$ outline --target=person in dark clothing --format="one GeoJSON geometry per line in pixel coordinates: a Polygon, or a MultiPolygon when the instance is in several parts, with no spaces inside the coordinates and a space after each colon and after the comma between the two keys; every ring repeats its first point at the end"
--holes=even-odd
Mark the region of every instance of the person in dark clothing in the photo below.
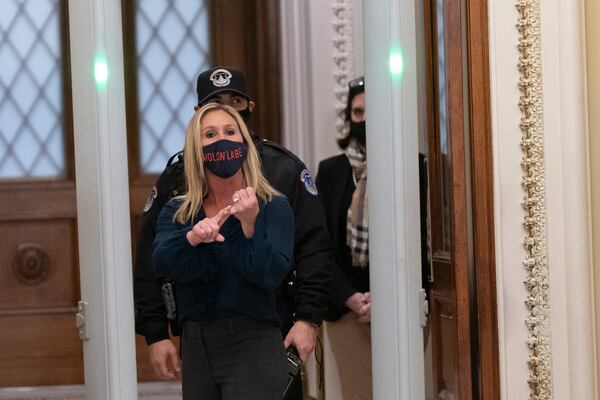
{"type": "MultiPolygon", "coordinates": [[[[277,305],[282,322],[282,331],[285,337],[285,346],[295,345],[304,361],[313,350],[316,342],[316,327],[320,325],[325,311],[328,294],[327,286],[331,278],[330,265],[333,258],[331,243],[328,236],[315,184],[303,163],[289,151],[273,142],[262,139],[251,133],[262,163],[263,173],[272,186],[287,197],[293,210],[296,228],[295,233],[293,272],[289,280],[279,288],[277,305]]],[[[134,292],[136,312],[136,332],[144,336],[148,345],[151,363],[157,376],[162,379],[174,379],[179,365],[177,350],[170,339],[167,312],[161,294],[161,280],[155,276],[150,260],[152,243],[155,236],[157,219],[160,211],[170,198],[186,192],[186,187],[183,172],[183,156],[179,153],[171,158],[152,191],[146,205],[139,232],[134,275],[134,292]]],[[[246,92],[245,79],[242,72],[231,68],[216,67],[199,74],[197,86],[199,104],[195,108],[208,102],[215,102],[232,105],[246,121],[255,105],[246,92]]],[[[295,391],[290,395],[289,399],[302,399],[301,384],[298,380],[295,391]]],[[[177,324],[173,324],[173,333],[177,334],[177,324]]]]}
{"type": "Polygon", "coordinates": [[[349,82],[349,91],[346,112],[346,121],[350,127],[348,135],[337,142],[345,153],[324,160],[320,163],[316,181],[325,210],[328,229],[334,245],[336,261],[339,267],[333,269],[335,274],[331,283],[332,293],[326,319],[328,321],[326,329],[331,349],[337,364],[344,399],[372,399],[371,354],[371,334],[370,330],[371,302],[369,278],[367,178],[364,82],[362,77],[349,82]]]}
{"type": "Polygon", "coordinates": [[[177,286],[176,299],[179,323],[183,328],[181,353],[183,397],[187,399],[221,400],[247,398],[280,400],[287,381],[287,362],[283,343],[279,335],[281,323],[277,310],[275,292],[291,268],[294,237],[293,211],[286,199],[269,184],[262,174],[258,152],[240,115],[229,106],[210,103],[199,109],[192,118],[186,131],[184,154],[184,170],[188,189],[186,193],[169,201],[159,216],[152,257],[153,266],[157,276],[173,280],[177,286]]]}

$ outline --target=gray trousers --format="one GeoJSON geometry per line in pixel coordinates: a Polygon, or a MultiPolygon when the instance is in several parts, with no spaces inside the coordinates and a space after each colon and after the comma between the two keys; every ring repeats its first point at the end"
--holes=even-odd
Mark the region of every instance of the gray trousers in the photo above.
{"type": "Polygon", "coordinates": [[[288,376],[287,359],[280,328],[269,322],[257,321],[241,316],[206,322],[188,321],[184,323],[181,348],[182,362],[182,377],[183,399],[188,400],[281,400],[288,376]]]}

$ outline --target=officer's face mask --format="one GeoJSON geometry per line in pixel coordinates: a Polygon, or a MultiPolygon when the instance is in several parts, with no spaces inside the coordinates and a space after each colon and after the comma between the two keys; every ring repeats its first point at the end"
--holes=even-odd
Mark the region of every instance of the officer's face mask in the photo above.
{"type": "Polygon", "coordinates": [[[247,147],[245,143],[223,139],[203,147],[203,158],[205,168],[215,175],[224,178],[228,178],[234,175],[241,167],[247,156],[247,147]]]}
{"type": "Polygon", "coordinates": [[[246,124],[247,123],[248,123],[252,113],[249,108],[248,106],[247,108],[242,110],[238,110],[238,112],[246,124]]]}
{"type": "Polygon", "coordinates": [[[351,121],[350,124],[350,136],[354,138],[360,143],[364,145],[366,145],[366,121],[362,120],[364,121],[359,122],[355,122],[351,121]]]}

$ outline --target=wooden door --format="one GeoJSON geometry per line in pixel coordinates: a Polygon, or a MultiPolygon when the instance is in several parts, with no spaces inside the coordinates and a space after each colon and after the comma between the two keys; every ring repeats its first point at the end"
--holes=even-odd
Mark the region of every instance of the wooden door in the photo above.
{"type": "Polygon", "coordinates": [[[429,47],[429,125],[428,129],[429,155],[429,171],[432,280],[431,284],[429,329],[432,343],[434,393],[437,399],[454,399],[469,400],[473,398],[471,336],[471,320],[470,277],[468,245],[467,187],[465,141],[465,120],[468,116],[464,106],[463,84],[465,71],[463,67],[461,2],[453,0],[431,0],[426,2],[426,36],[429,47]]]}
{"type": "MultiPolygon", "coordinates": [[[[199,72],[214,65],[235,67],[245,72],[249,93],[257,105],[249,125],[267,139],[278,140],[280,136],[279,51],[279,9],[277,0],[208,0],[193,3],[172,1],[139,0],[123,2],[123,19],[130,184],[130,198],[132,225],[132,244],[136,244],[137,232],[146,200],[169,156],[181,149],[186,123],[193,114],[195,102],[195,80],[199,72]],[[144,134],[157,141],[151,158],[144,155],[144,134]],[[162,123],[156,119],[155,104],[162,104],[160,114],[167,115],[162,131],[156,128],[162,123]],[[185,99],[172,90],[183,86],[182,92],[192,90],[185,99]],[[187,35],[168,37],[169,32],[187,31],[187,35]],[[146,57],[156,52],[160,54],[157,60],[146,57]],[[190,46],[194,48],[191,56],[184,54],[190,46]],[[208,36],[198,32],[202,28],[208,36]],[[149,90],[153,98],[145,96],[149,90]],[[184,63],[192,59],[194,64],[184,63]],[[175,139],[179,144],[173,146],[175,139]]],[[[148,361],[148,348],[142,336],[136,336],[138,379],[144,381],[156,379],[148,361]]]]}
{"type": "Polygon", "coordinates": [[[428,108],[429,178],[431,245],[431,279],[429,331],[431,336],[434,392],[437,399],[483,399],[496,400],[500,399],[499,358],[495,274],[491,112],[489,79],[487,21],[487,0],[427,0],[424,4],[428,108]]]}
{"type": "Polygon", "coordinates": [[[34,1],[2,1],[2,17],[0,21],[0,372],[0,387],[83,383],[83,353],[75,323],[76,304],[80,298],[77,245],[77,230],[69,69],[67,1],[34,1]]]}

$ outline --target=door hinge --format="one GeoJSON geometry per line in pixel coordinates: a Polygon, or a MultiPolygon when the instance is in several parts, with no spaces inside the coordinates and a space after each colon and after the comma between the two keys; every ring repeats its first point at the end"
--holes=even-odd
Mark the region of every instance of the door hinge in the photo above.
{"type": "Polygon", "coordinates": [[[427,325],[427,321],[429,312],[429,303],[427,297],[426,291],[423,288],[419,290],[419,295],[420,317],[420,323],[423,328],[427,325]]]}
{"type": "Polygon", "coordinates": [[[87,307],[87,302],[79,300],[78,305],[78,311],[76,314],[76,326],[79,331],[79,336],[81,340],[88,340],[89,338],[87,331],[86,319],[87,307]]]}

